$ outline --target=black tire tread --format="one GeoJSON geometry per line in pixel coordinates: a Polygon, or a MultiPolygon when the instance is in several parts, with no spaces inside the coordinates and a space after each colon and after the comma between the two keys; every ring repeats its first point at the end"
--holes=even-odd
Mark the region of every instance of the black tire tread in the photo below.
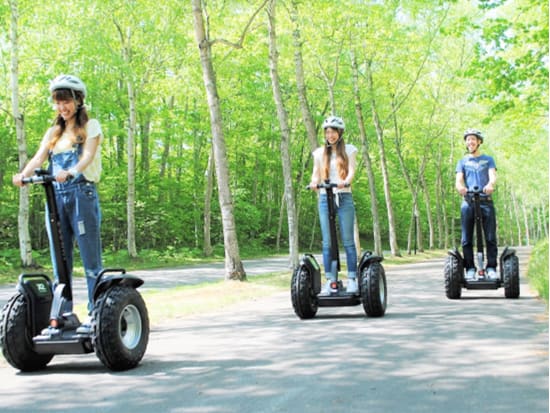
{"type": "Polygon", "coordinates": [[[27,306],[26,299],[22,293],[18,293],[11,297],[7,304],[3,307],[0,319],[0,346],[2,350],[2,354],[11,366],[24,372],[28,372],[40,370],[46,367],[53,357],[53,354],[39,354],[34,351],[32,341],[32,334],[27,325],[27,306]]]}
{"type": "Polygon", "coordinates": [[[97,299],[94,307],[92,324],[93,328],[92,340],[97,356],[106,367],[114,371],[122,371],[136,367],[144,356],[148,342],[149,330],[149,320],[145,303],[138,291],[131,287],[118,285],[111,288],[102,293],[97,299]],[[139,344],[133,349],[126,348],[119,338],[119,318],[122,311],[129,304],[134,304],[139,310],[142,323],[142,333],[139,344]]]}
{"type": "Polygon", "coordinates": [[[318,308],[318,304],[317,299],[313,290],[313,283],[312,276],[306,266],[300,266],[294,271],[291,282],[291,299],[295,314],[302,319],[311,319],[316,315],[318,308]]]}
{"type": "Polygon", "coordinates": [[[362,269],[361,276],[361,291],[363,308],[368,317],[383,317],[386,311],[387,299],[387,286],[384,268],[383,267],[380,262],[374,262],[362,269]],[[384,297],[380,299],[380,289],[383,283],[384,297]]]}
{"type": "Polygon", "coordinates": [[[452,255],[448,255],[446,260],[444,269],[445,281],[445,290],[447,298],[452,299],[461,299],[461,276],[463,272],[462,265],[456,257],[452,255]]]}
{"type": "Polygon", "coordinates": [[[519,266],[519,261],[517,255],[512,255],[504,259],[503,266],[504,266],[503,271],[504,285],[505,293],[505,297],[514,299],[519,298],[520,294],[519,266]]]}

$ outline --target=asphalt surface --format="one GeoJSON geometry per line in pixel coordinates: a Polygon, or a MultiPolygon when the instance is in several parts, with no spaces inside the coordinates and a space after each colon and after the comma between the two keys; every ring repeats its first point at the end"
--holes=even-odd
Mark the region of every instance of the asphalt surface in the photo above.
{"type": "MultiPolygon", "coordinates": [[[[152,328],[148,350],[137,369],[118,373],[108,372],[93,354],[56,356],[44,371],[28,374],[17,372],[2,359],[0,363],[0,411],[5,412],[169,412],[202,413],[324,412],[328,413],[373,412],[389,413],[418,412],[511,412],[548,413],[548,320],[546,307],[529,288],[525,276],[529,250],[522,248],[518,250],[522,278],[520,299],[504,299],[504,290],[464,291],[462,300],[447,300],[443,286],[443,259],[398,266],[386,266],[389,298],[386,315],[382,318],[366,318],[361,307],[320,308],[315,319],[304,321],[294,316],[288,291],[257,300],[245,301],[225,309],[192,316],[152,328]]],[[[177,270],[166,278],[177,277],[177,270]]]]}

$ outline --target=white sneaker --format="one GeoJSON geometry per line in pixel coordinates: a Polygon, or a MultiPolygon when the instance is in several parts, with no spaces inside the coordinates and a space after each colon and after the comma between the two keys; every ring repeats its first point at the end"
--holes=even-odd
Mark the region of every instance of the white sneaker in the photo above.
{"type": "Polygon", "coordinates": [[[320,295],[327,296],[337,292],[337,289],[332,288],[331,285],[334,281],[330,280],[326,280],[326,281],[321,290],[320,295]]]}
{"type": "Polygon", "coordinates": [[[86,335],[92,333],[92,319],[89,315],[86,320],[82,322],[82,324],[76,329],[76,333],[78,334],[82,334],[86,335]]]}
{"type": "Polygon", "coordinates": [[[493,268],[489,267],[488,269],[487,267],[487,278],[490,280],[496,280],[499,278],[496,272],[495,268],[493,268]]]}
{"type": "Polygon", "coordinates": [[[469,281],[472,281],[476,279],[476,272],[475,268],[471,268],[467,270],[465,278],[469,281]]]}
{"type": "Polygon", "coordinates": [[[346,292],[350,294],[357,294],[358,292],[358,284],[356,279],[354,278],[349,278],[347,282],[346,292]]]}

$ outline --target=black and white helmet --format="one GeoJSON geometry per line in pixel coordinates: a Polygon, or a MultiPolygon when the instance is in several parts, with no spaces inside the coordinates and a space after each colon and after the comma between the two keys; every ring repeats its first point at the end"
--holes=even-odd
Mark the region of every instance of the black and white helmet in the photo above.
{"type": "Polygon", "coordinates": [[[483,133],[476,129],[467,129],[464,133],[463,137],[465,141],[466,139],[466,137],[470,135],[474,135],[481,140],[482,144],[484,139],[483,133]]]}
{"type": "Polygon", "coordinates": [[[74,91],[78,91],[82,93],[84,98],[86,97],[86,87],[84,83],[77,77],[72,75],[62,75],[64,74],[58,76],[50,82],[49,90],[51,94],[53,92],[56,90],[63,89],[68,89],[74,91]]]}
{"type": "Polygon", "coordinates": [[[323,129],[331,128],[335,129],[339,129],[343,131],[345,130],[345,124],[342,118],[335,116],[329,116],[324,120],[323,125],[323,129]]]}

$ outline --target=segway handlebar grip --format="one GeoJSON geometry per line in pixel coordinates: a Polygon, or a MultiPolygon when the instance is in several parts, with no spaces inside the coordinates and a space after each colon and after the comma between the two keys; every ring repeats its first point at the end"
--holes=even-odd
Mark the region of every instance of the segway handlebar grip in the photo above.
{"type": "Polygon", "coordinates": [[[49,173],[49,171],[42,169],[35,169],[34,173],[36,174],[32,176],[24,178],[21,180],[23,184],[40,184],[48,182],[53,182],[55,181],[55,177],[49,173]]]}

